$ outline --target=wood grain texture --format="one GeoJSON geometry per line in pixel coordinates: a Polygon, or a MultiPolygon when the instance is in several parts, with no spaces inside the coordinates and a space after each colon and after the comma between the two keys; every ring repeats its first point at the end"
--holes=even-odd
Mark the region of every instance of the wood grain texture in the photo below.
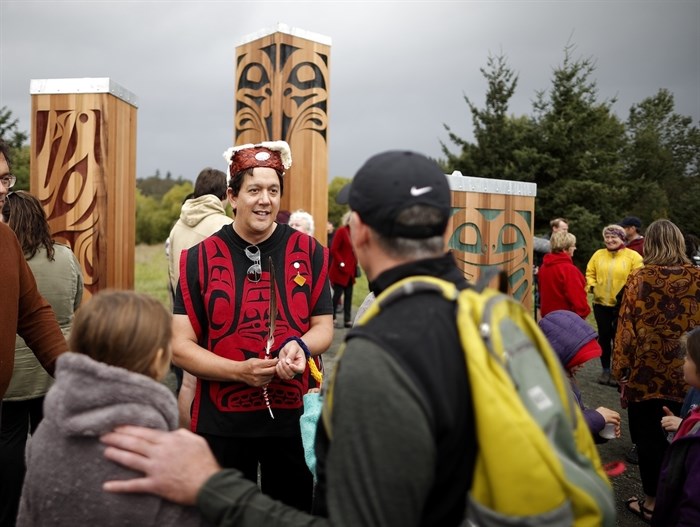
{"type": "Polygon", "coordinates": [[[86,298],[104,288],[134,289],[136,146],[136,108],[109,93],[32,94],[32,116],[30,190],[39,199],[46,210],[51,231],[57,241],[69,244],[81,264],[84,277],[86,298]]]}
{"type": "Polygon", "coordinates": [[[293,164],[285,176],[285,189],[280,209],[292,211],[302,209],[312,213],[316,227],[315,237],[325,245],[328,208],[328,115],[330,68],[330,46],[279,31],[239,46],[236,50],[236,80],[234,126],[234,144],[256,143],[269,140],[284,140],[289,143],[292,153],[293,164]]]}
{"type": "Polygon", "coordinates": [[[490,267],[504,268],[508,275],[510,293],[527,307],[531,307],[532,299],[533,228],[534,224],[534,197],[461,191],[452,190],[453,213],[448,228],[448,246],[454,253],[460,267],[470,281],[477,281],[483,269],[490,267]]]}

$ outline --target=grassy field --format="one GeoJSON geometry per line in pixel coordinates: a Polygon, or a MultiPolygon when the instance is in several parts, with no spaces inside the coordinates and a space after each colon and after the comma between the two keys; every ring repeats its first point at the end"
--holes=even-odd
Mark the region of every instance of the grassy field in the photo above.
{"type": "Polygon", "coordinates": [[[164,248],[164,244],[152,245],[142,245],[136,245],[135,252],[135,290],[152,296],[161,301],[166,307],[170,308],[170,302],[168,292],[168,264],[164,248]]]}
{"type": "MultiPolygon", "coordinates": [[[[166,307],[170,308],[170,302],[168,294],[168,264],[163,244],[147,245],[136,245],[135,254],[135,290],[144,293],[148,294],[161,301],[166,307]]],[[[368,293],[368,285],[366,277],[363,272],[363,276],[357,279],[353,292],[353,304],[357,309],[368,293]]]]}

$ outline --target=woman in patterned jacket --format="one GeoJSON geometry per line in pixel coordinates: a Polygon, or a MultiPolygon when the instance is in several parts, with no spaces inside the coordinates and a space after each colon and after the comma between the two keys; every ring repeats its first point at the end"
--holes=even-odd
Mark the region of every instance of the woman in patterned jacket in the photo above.
{"type": "Polygon", "coordinates": [[[688,387],[683,378],[683,357],[679,350],[682,335],[700,325],[700,268],[694,267],[686,256],[683,234],[670,220],[662,219],[654,222],[648,227],[645,245],[644,267],[631,272],[624,291],[616,335],[612,366],[612,373],[622,384],[623,398],[627,401],[630,432],[633,441],[637,446],[644,497],[627,499],[627,509],[646,521],[650,520],[655,504],[657,485],[661,464],[668,446],[665,432],[660,425],[665,406],[678,415],[688,387]]]}

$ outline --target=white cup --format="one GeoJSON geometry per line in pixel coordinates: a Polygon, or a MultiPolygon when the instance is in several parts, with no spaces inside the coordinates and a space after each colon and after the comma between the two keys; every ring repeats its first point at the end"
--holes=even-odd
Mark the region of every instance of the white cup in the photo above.
{"type": "Polygon", "coordinates": [[[599,433],[600,436],[605,439],[615,439],[616,437],[615,429],[616,427],[614,423],[607,423],[605,426],[599,433]]]}

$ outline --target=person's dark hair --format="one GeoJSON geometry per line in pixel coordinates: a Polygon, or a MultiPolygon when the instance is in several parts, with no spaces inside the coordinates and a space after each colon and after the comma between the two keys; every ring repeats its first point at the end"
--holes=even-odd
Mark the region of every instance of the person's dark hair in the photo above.
{"type": "Polygon", "coordinates": [[[222,171],[209,167],[207,167],[200,171],[195,183],[193,195],[197,198],[207,194],[211,194],[222,200],[226,198],[226,191],[227,187],[226,182],[226,174],[222,171]]]}
{"type": "MultiPolygon", "coordinates": [[[[395,258],[402,259],[419,259],[440,256],[445,252],[443,235],[420,239],[401,238],[384,236],[372,229],[378,244],[385,252],[395,258]]],[[[433,226],[445,222],[442,212],[434,207],[423,205],[413,205],[400,212],[396,218],[396,223],[407,226],[433,226]]]]}
{"type": "Polygon", "coordinates": [[[5,141],[0,138],[0,153],[4,156],[7,163],[10,168],[11,168],[11,161],[9,153],[9,147],[5,141]]]}
{"type": "Polygon", "coordinates": [[[700,327],[697,327],[682,336],[680,342],[682,349],[684,349],[686,354],[692,359],[696,366],[696,372],[700,373],[700,327]]]}
{"type": "Polygon", "coordinates": [[[686,256],[692,261],[697,257],[700,250],[700,238],[690,233],[683,233],[684,240],[686,249],[686,256]]]}
{"type": "Polygon", "coordinates": [[[2,214],[7,224],[16,234],[24,254],[27,259],[33,258],[41,247],[45,247],[47,258],[52,261],[54,257],[55,250],[53,245],[53,241],[45,212],[38,199],[26,191],[19,190],[7,194],[2,210],[2,214]]]}
{"type": "MultiPolygon", "coordinates": [[[[255,167],[253,167],[239,172],[230,178],[229,184],[229,188],[231,188],[233,196],[237,197],[239,193],[242,186],[243,180],[246,175],[252,175],[255,167]]],[[[284,180],[283,173],[276,170],[278,176],[280,188],[280,196],[283,196],[284,188],[284,180]]]]}

